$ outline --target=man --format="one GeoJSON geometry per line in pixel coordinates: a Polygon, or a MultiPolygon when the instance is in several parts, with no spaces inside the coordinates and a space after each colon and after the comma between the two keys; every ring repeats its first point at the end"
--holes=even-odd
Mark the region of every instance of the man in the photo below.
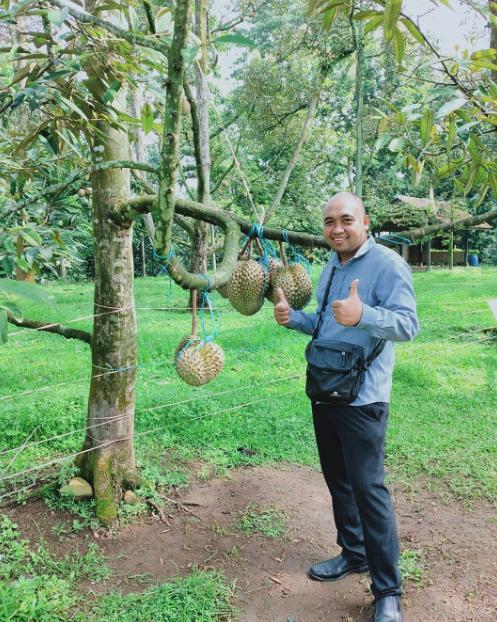
{"type": "MultiPolygon", "coordinates": [[[[402,622],[401,597],[401,578],[398,570],[399,546],[394,513],[389,492],[384,483],[384,445],[394,361],[393,341],[410,341],[419,330],[410,268],[398,254],[375,242],[368,234],[369,220],[361,199],[349,192],[340,192],[330,199],[323,209],[323,236],[335,253],[321,274],[317,292],[318,312],[321,308],[331,272],[334,268],[328,299],[319,328],[319,338],[345,342],[362,346],[368,356],[379,339],[386,339],[386,345],[367,370],[357,397],[351,404],[335,405],[312,403],[313,420],[322,471],[331,494],[338,544],[342,550],[338,556],[312,566],[309,575],[315,580],[336,581],[352,573],[370,572],[375,603],[374,622],[402,622]]],[[[274,309],[275,320],[281,325],[309,334],[313,334],[319,314],[292,310],[285,299],[283,291],[278,289],[279,299],[274,309]]]]}

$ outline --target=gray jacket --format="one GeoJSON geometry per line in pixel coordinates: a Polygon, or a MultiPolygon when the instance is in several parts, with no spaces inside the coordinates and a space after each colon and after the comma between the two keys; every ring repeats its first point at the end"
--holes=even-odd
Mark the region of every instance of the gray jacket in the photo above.
{"type": "Polygon", "coordinates": [[[382,352],[372,363],[365,375],[365,379],[358,396],[352,405],[357,406],[377,402],[389,402],[391,389],[393,368],[395,359],[393,342],[412,340],[419,330],[415,298],[410,267],[397,253],[375,242],[373,237],[369,237],[352,259],[342,265],[336,252],[322,271],[317,290],[317,299],[318,305],[316,313],[291,310],[288,327],[312,335],[316,324],[331,270],[335,266],[335,272],[318,338],[342,341],[362,346],[368,356],[371,351],[375,340],[379,338],[388,340],[382,352]],[[362,318],[357,326],[349,327],[338,324],[334,319],[331,308],[333,301],[348,298],[350,285],[354,279],[359,279],[358,293],[363,305],[362,318]]]}

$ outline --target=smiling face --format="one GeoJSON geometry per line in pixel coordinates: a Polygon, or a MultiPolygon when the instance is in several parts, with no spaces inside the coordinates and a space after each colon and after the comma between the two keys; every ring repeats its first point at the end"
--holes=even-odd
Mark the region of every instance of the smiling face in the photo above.
{"type": "Polygon", "coordinates": [[[339,254],[342,264],[354,256],[357,251],[367,239],[367,232],[370,220],[366,214],[361,199],[353,194],[345,192],[340,192],[332,197],[325,206],[323,212],[323,236],[330,247],[339,254]]]}

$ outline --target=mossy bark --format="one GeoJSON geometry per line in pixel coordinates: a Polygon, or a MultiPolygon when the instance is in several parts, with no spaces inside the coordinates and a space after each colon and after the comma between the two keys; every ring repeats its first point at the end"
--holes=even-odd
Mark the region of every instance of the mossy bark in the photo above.
{"type": "MultiPolygon", "coordinates": [[[[136,366],[137,360],[136,325],[133,285],[132,221],[116,217],[121,203],[129,199],[130,191],[129,171],[124,168],[93,171],[91,178],[92,182],[94,254],[95,264],[94,323],[92,337],[92,371],[88,402],[87,433],[82,453],[77,462],[83,476],[93,485],[98,519],[105,525],[111,525],[117,518],[117,505],[129,474],[135,471],[135,455],[133,446],[136,366]]],[[[130,153],[127,133],[108,124],[102,117],[97,93],[95,98],[96,112],[99,120],[94,122],[96,132],[92,148],[94,163],[126,159],[130,153]]],[[[112,57],[92,57],[91,66],[84,67],[96,84],[101,83],[103,89],[108,81],[112,57]]],[[[122,89],[113,101],[113,107],[125,110],[126,91],[122,89]]]]}

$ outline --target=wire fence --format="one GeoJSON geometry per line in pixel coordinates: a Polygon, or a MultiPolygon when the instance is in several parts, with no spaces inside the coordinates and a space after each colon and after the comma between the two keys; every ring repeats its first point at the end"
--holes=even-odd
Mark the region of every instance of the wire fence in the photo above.
{"type": "MultiPolygon", "coordinates": [[[[0,451],[0,456],[10,456],[0,479],[0,484],[29,475],[89,452],[117,443],[127,441],[130,437],[106,441],[93,447],[52,459],[46,462],[12,473],[7,473],[22,454],[29,449],[86,432],[88,427],[84,426],[43,439],[31,440],[40,428],[34,428],[21,445],[0,451]]],[[[471,344],[484,344],[496,339],[494,335],[483,336],[477,339],[473,338],[495,327],[491,325],[457,333],[439,339],[406,345],[399,348],[399,360],[404,361],[408,358],[416,364],[441,352],[441,347],[433,352],[433,347],[442,344],[454,344],[451,349],[452,353],[471,344]],[[430,351],[420,355],[426,346],[430,351]],[[455,343],[457,339],[462,339],[463,343],[455,343]]],[[[193,397],[169,402],[137,410],[137,416],[195,402],[202,399],[209,400],[223,395],[256,389],[263,392],[284,381],[295,381],[304,376],[300,373],[277,378],[269,382],[259,383],[254,382],[258,375],[249,384],[217,392],[204,393],[200,392],[193,397]]],[[[110,369],[105,372],[73,380],[64,381],[32,389],[28,389],[0,396],[0,401],[5,401],[70,385],[87,384],[91,380],[123,372],[128,369],[110,369]]],[[[458,315],[453,320],[459,320],[462,316],[467,319],[489,313],[488,308],[459,311],[460,307],[467,307],[468,301],[460,300],[456,301],[452,298],[446,301],[440,300],[418,303],[418,308],[428,306],[436,312],[452,312],[458,315]]],[[[46,324],[30,331],[38,332],[53,327],[91,320],[103,316],[121,313],[133,309],[133,305],[126,307],[102,307],[109,310],[82,316],[60,322],[46,324]]],[[[233,411],[240,410],[268,399],[266,395],[251,401],[242,402],[215,412],[181,419],[178,425],[233,411]]],[[[190,312],[189,306],[136,306],[136,311],[190,312]]],[[[230,347],[224,350],[228,353],[254,351],[268,348],[270,344],[266,342],[259,346],[230,347]]],[[[108,418],[99,423],[92,423],[91,431],[130,417],[126,414],[108,418]]],[[[440,319],[429,316],[425,319],[421,318],[421,324],[423,328],[440,325],[440,319]]],[[[134,439],[162,430],[166,422],[159,426],[134,434],[134,439]]],[[[0,499],[17,494],[22,490],[31,489],[34,483],[0,495],[0,499]]],[[[235,309],[227,305],[222,305],[214,309],[222,313],[237,313],[235,309]]],[[[290,391],[279,393],[277,397],[283,397],[302,390],[299,384],[290,391]]],[[[10,337],[26,335],[26,329],[10,333],[10,337]]],[[[177,343],[161,344],[161,348],[169,348],[173,351],[177,343]]],[[[273,313],[273,305],[262,307],[262,311],[273,313]]],[[[160,362],[161,367],[173,365],[173,360],[160,362]]],[[[279,339],[277,344],[288,343],[288,339],[279,339]]],[[[425,292],[430,290],[420,290],[417,294],[425,292]]],[[[468,286],[474,290],[478,286],[468,286]]],[[[173,409],[171,414],[178,414],[173,409]]],[[[475,305],[474,299],[471,304],[475,305]]]]}
{"type": "MultiPolygon", "coordinates": [[[[108,447],[112,445],[143,437],[164,430],[162,425],[125,437],[105,441],[91,447],[59,457],[50,460],[41,464],[10,474],[0,477],[0,483],[35,473],[68,460],[72,460],[79,456],[108,447]]],[[[221,415],[229,412],[233,412],[268,400],[267,395],[253,400],[233,405],[214,412],[206,413],[193,417],[182,418],[177,424],[182,426],[186,423],[221,415]]],[[[301,386],[294,386],[290,390],[278,394],[278,398],[282,398],[301,390],[301,386]]],[[[22,487],[0,495],[0,500],[17,494],[27,487],[22,487]]]]}

